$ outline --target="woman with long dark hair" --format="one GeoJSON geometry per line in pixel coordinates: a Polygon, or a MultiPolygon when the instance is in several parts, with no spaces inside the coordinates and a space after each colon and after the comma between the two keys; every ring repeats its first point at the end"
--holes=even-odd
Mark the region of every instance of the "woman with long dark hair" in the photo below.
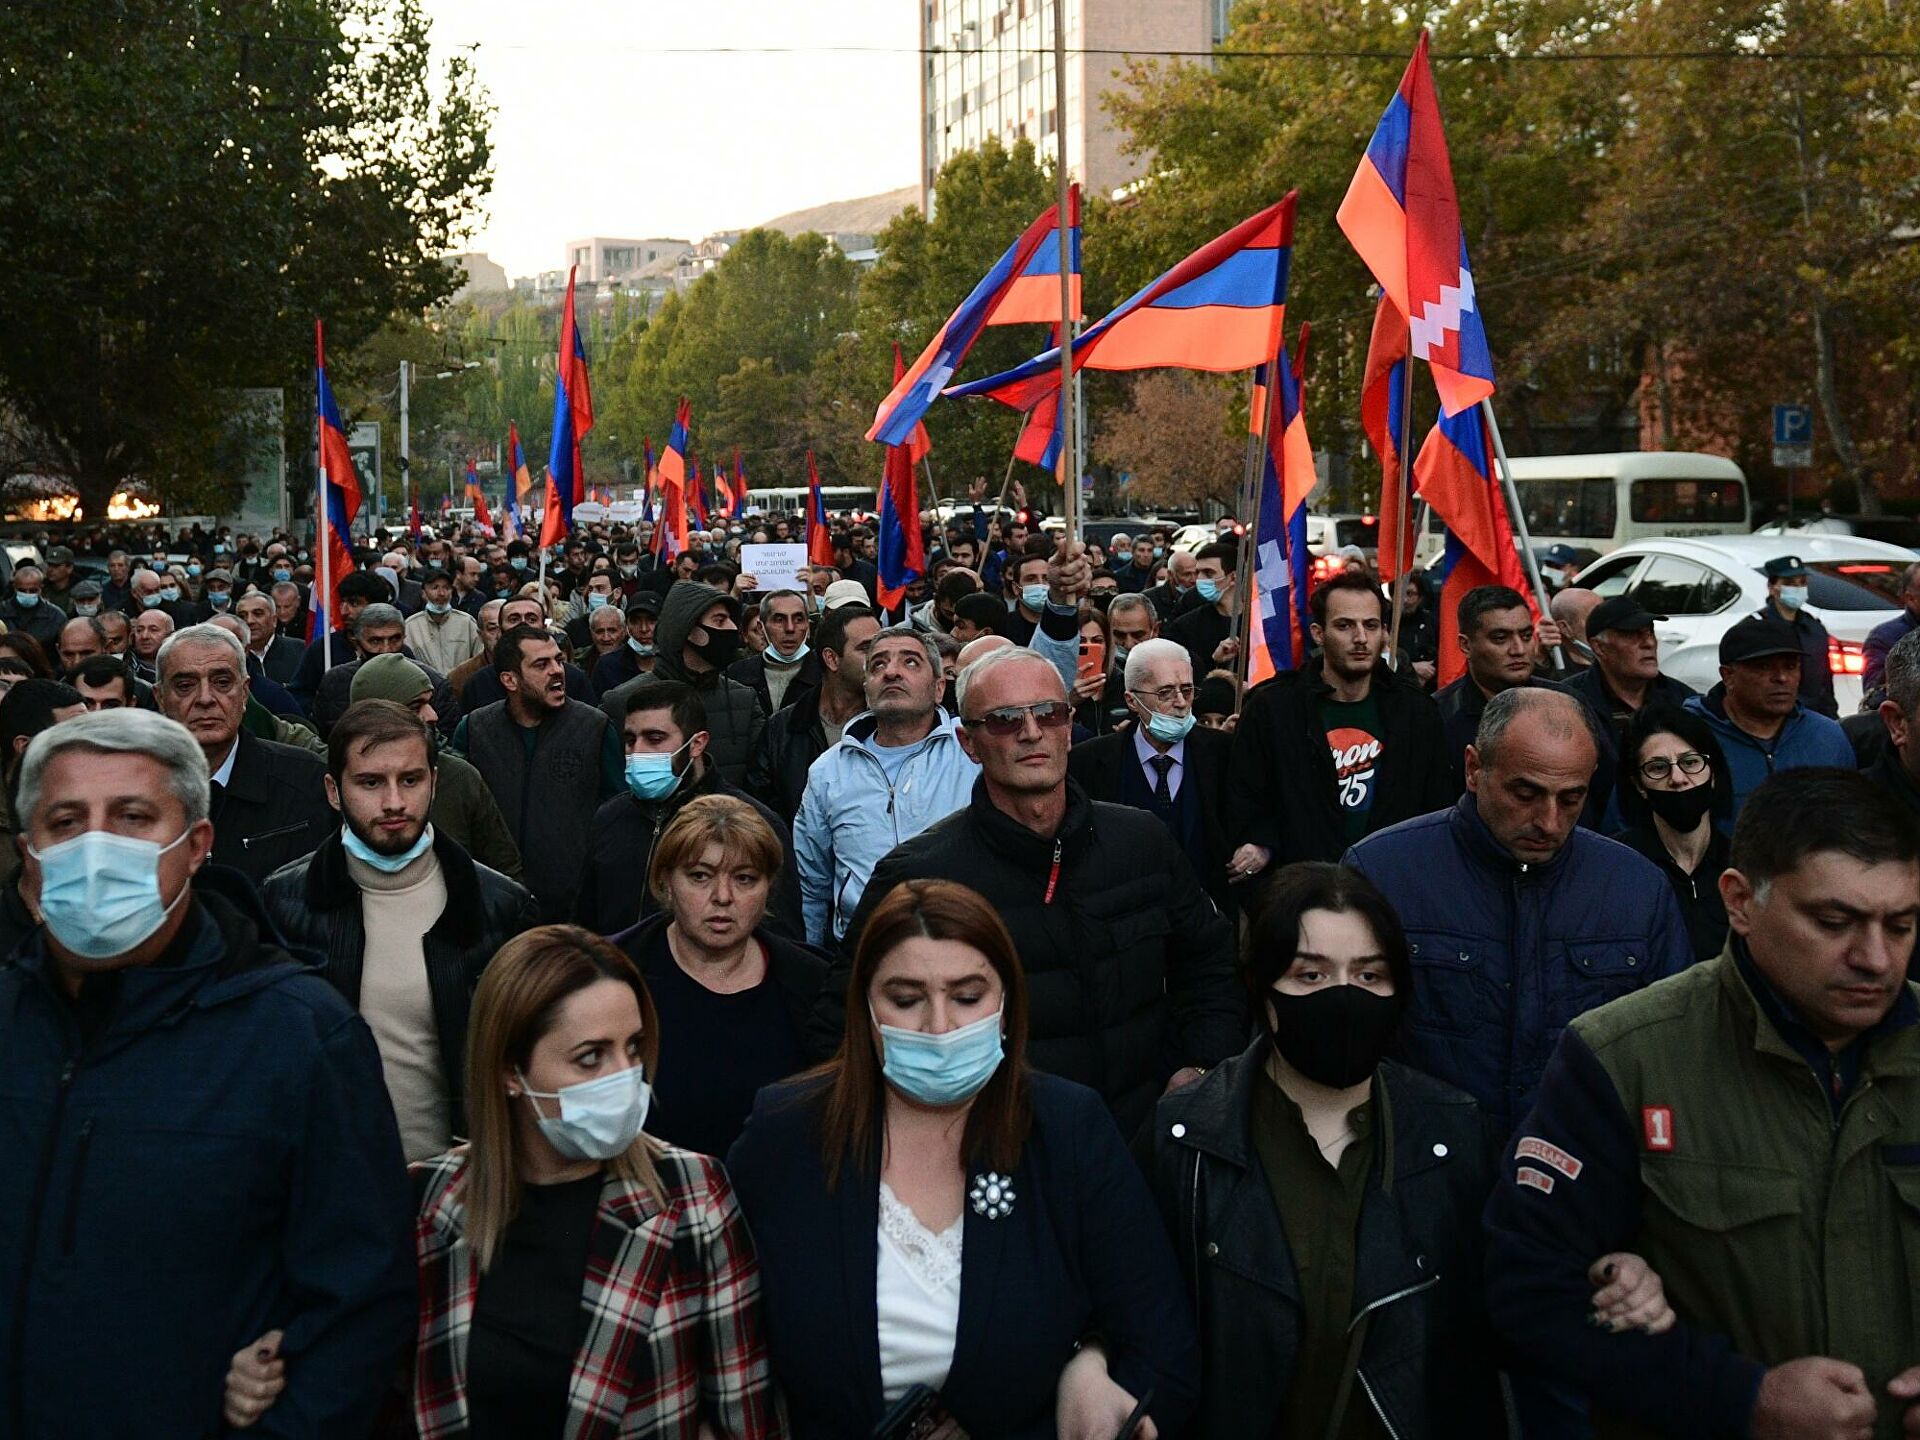
{"type": "Polygon", "coordinates": [[[952,882],[918,880],[901,883],[875,907],[861,934],[850,980],[842,1045],[834,1059],[806,1077],[763,1091],[727,1164],[763,1257],[770,1344],[797,1437],[819,1440],[915,1433],[1020,1440],[1112,1440],[1143,1405],[1140,1440],[1177,1433],[1191,1411],[1200,1361],[1167,1238],[1106,1106],[1094,1090],[1026,1068],[1027,996],[1020,963],[1003,922],[978,893],[952,882]]]}

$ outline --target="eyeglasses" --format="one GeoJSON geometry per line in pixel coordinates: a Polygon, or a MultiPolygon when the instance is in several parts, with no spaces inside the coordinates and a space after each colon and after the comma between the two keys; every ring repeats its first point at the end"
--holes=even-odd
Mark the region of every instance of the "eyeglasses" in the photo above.
{"type": "Polygon", "coordinates": [[[1131,693],[1151,699],[1161,706],[1171,706],[1176,700],[1191,703],[1196,695],[1196,687],[1190,683],[1185,684],[1164,686],[1153,690],[1134,689],[1131,693]]]}
{"type": "Polygon", "coordinates": [[[1660,757],[1648,760],[1639,767],[1639,774],[1648,782],[1658,782],[1667,780],[1676,766],[1683,775],[1690,777],[1697,776],[1709,769],[1710,761],[1706,755],[1689,751],[1671,759],[1660,757]]]}
{"type": "Polygon", "coordinates": [[[1003,707],[988,711],[976,718],[965,722],[969,729],[980,728],[992,735],[1004,737],[1020,733],[1029,716],[1043,729],[1059,729],[1071,723],[1073,710],[1066,702],[1049,700],[1031,705],[1003,707]]]}

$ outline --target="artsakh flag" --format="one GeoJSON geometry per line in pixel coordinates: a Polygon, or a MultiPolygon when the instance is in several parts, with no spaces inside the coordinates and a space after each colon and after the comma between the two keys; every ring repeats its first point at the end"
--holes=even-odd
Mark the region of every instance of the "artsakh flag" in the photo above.
{"type": "Polygon", "coordinates": [[[654,552],[664,564],[688,548],[689,536],[685,495],[686,477],[685,455],[690,429],[690,403],[683,397],[679,402],[676,417],[657,466],[661,495],[661,514],[654,535],[654,552]]]}
{"type": "Polygon", "coordinates": [[[1424,29],[1397,91],[1381,119],[1336,216],[1339,226],[1375,277],[1407,327],[1412,357],[1428,361],[1445,414],[1454,417],[1495,392],[1493,369],[1463,235],[1457,198],[1431,70],[1428,33],[1424,29]]]}
{"type": "MultiPolygon", "coordinates": [[[[926,564],[917,498],[915,467],[918,458],[911,443],[887,446],[878,514],[876,594],[882,608],[891,611],[900,605],[908,587],[925,573],[926,564]]],[[[898,345],[894,349],[896,385],[904,372],[904,363],[898,345]]]]}
{"type": "Polygon", "coordinates": [[[548,470],[548,492],[539,544],[544,548],[561,540],[572,529],[572,507],[585,499],[581,447],[594,422],[585,344],[575,321],[575,270],[570,269],[562,320],[555,383],[555,404],[548,470]]]}
{"type": "MultiPolygon", "coordinates": [[[[1274,435],[1261,445],[1263,470],[1259,528],[1254,540],[1254,568],[1249,615],[1249,685],[1256,685],[1282,671],[1297,669],[1306,657],[1309,616],[1310,564],[1306,533],[1306,505],[1318,479],[1306,427],[1301,380],[1308,332],[1304,325],[1291,364],[1283,347],[1278,367],[1279,390],[1273,401],[1274,435]]],[[[1266,410],[1257,409],[1260,428],[1265,429],[1266,410]]]]}
{"type": "MultiPolygon", "coordinates": [[[[1071,345],[1072,369],[1123,370],[1168,367],[1220,372],[1249,369],[1269,361],[1279,348],[1287,290],[1296,193],[1291,192],[1281,201],[1255,214],[1186,257],[1080,335],[1071,345]]],[[[1028,413],[1046,393],[1060,385],[1060,355],[1058,346],[1004,373],[949,388],[949,395],[985,395],[1028,413]]]]}
{"type": "Polygon", "coordinates": [[[1505,585],[1524,595],[1531,610],[1537,607],[1513,539],[1507,509],[1493,474],[1493,449],[1484,413],[1477,407],[1453,416],[1441,416],[1413,464],[1417,495],[1428,502],[1447,528],[1439,620],[1438,676],[1443,686],[1463,673],[1466,661],[1456,642],[1458,601],[1470,590],[1485,585],[1505,585]]]}
{"type": "Polygon", "coordinates": [[[1389,298],[1383,294],[1377,307],[1363,373],[1361,416],[1362,427],[1381,464],[1380,518],[1383,526],[1379,538],[1378,573],[1389,584],[1414,564],[1413,496],[1402,493],[1400,439],[1405,423],[1407,392],[1407,333],[1403,320],[1389,298]]]}
{"type": "MultiPolygon", "coordinates": [[[[948,319],[913,364],[898,372],[892,389],[880,405],[865,439],[888,445],[907,443],[926,411],[947,386],[984,328],[990,325],[1060,319],[1058,205],[1044,211],[1007,250],[948,319]]],[[[1080,318],[1080,235],[1079,190],[1077,184],[1069,189],[1069,229],[1073,318],[1080,318]]]]}
{"type": "Polygon", "coordinates": [[[809,479],[805,527],[809,565],[828,566],[833,565],[833,549],[830,523],[825,505],[820,478],[812,450],[806,452],[809,479]]]}
{"type": "Polygon", "coordinates": [[[346,440],[342,419],[329,381],[325,358],[323,324],[316,319],[316,409],[318,441],[320,512],[316,517],[316,549],[323,547],[328,558],[327,588],[310,610],[309,640],[327,636],[332,618],[340,613],[338,587],[343,577],[356,569],[351,548],[351,527],[364,499],[346,440]]]}

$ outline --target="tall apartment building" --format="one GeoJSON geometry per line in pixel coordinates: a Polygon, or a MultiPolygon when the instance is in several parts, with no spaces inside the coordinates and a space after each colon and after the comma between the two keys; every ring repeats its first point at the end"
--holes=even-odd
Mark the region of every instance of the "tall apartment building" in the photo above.
{"type": "MultiPolygon", "coordinates": [[[[941,167],[956,153],[977,147],[993,134],[1009,147],[1023,137],[1050,155],[1055,150],[1056,100],[1053,48],[1054,5],[1064,0],[916,0],[921,9],[923,130],[920,183],[923,209],[930,210],[934,183],[941,167]]],[[[1121,135],[1101,106],[1100,95],[1120,85],[1114,74],[1132,56],[1206,54],[1224,35],[1229,0],[1066,0],[1066,133],[1068,173],[1092,193],[1108,194],[1137,176],[1140,162],[1121,153],[1121,135]]]]}

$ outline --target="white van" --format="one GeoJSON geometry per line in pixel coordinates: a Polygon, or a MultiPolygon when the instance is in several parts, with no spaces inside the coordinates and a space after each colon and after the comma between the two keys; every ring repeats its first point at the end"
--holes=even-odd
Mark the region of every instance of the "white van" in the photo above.
{"type": "MultiPolygon", "coordinates": [[[[1751,530],[1748,488],[1742,470],[1729,458],[1695,453],[1655,451],[1543,457],[1513,457],[1510,462],[1529,533],[1536,547],[1560,543],[1604,553],[1633,540],[1710,535],[1746,534],[1751,530]]],[[[1432,519],[1418,549],[1421,563],[1428,563],[1440,553],[1441,541],[1438,519],[1432,519]]]]}

